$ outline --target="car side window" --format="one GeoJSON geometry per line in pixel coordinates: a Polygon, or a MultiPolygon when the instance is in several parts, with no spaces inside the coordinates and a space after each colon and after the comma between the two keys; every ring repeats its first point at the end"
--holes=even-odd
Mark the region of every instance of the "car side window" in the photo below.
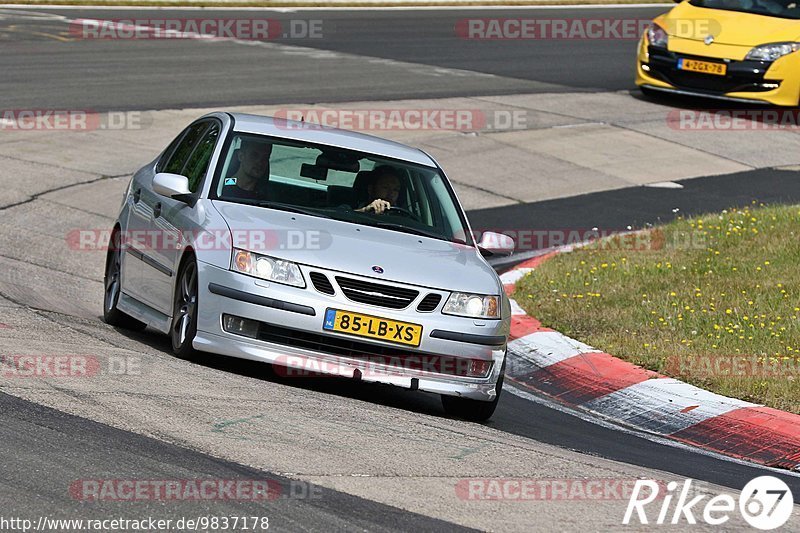
{"type": "Polygon", "coordinates": [[[184,129],[186,130],[181,131],[179,135],[172,141],[164,151],[158,162],[156,166],[156,172],[163,172],[166,166],[169,161],[171,156],[185,135],[189,128],[184,129]]]}
{"type": "Polygon", "coordinates": [[[212,123],[212,124],[198,143],[185,165],[181,173],[189,179],[189,190],[193,193],[197,192],[206,174],[214,148],[219,137],[220,127],[218,123],[212,123]]]}
{"type": "Polygon", "coordinates": [[[195,145],[209,126],[207,120],[199,123],[191,125],[183,136],[180,142],[173,152],[169,157],[168,162],[164,166],[162,172],[177,174],[181,173],[195,145]]]}

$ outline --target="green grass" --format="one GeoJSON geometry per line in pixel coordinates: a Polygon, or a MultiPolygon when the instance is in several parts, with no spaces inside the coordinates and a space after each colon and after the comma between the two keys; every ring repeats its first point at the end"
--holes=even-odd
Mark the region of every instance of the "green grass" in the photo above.
{"type": "Polygon", "coordinates": [[[718,393],[800,414],[800,206],[753,206],[676,221],[636,236],[617,236],[554,258],[518,282],[514,297],[526,311],[554,329],[635,364],[686,381],[718,393]]]}

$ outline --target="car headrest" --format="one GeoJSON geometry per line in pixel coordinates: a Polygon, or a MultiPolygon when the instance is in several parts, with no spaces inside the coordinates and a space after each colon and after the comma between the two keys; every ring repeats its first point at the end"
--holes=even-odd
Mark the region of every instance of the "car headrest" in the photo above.
{"type": "Polygon", "coordinates": [[[354,181],[352,189],[355,193],[355,199],[357,203],[366,202],[369,198],[369,186],[373,174],[371,170],[363,170],[358,172],[354,181]]]}
{"type": "Polygon", "coordinates": [[[352,208],[358,208],[354,189],[348,186],[334,185],[328,185],[327,190],[327,196],[328,206],[333,207],[337,207],[345,205],[349,206],[352,208]]]}

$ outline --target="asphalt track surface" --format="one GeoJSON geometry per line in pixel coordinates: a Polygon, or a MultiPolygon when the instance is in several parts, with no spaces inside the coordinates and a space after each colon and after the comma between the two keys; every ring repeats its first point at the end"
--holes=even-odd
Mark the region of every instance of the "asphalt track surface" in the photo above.
{"type": "Polygon", "coordinates": [[[0,433],[6,453],[3,462],[4,477],[0,482],[0,504],[4,517],[15,516],[36,520],[37,516],[66,517],[101,520],[111,517],[138,521],[149,516],[164,518],[164,501],[142,501],[133,506],[127,501],[105,502],[99,505],[79,500],[63,489],[78,481],[77,472],[113,472],[117,479],[180,480],[196,479],[245,480],[269,480],[271,495],[268,500],[248,503],[217,501],[199,506],[196,502],[173,502],[170,517],[229,516],[266,517],[281,530],[306,531],[340,531],[350,529],[377,531],[413,530],[424,531],[443,530],[472,531],[466,528],[321,487],[307,488],[296,485],[288,478],[250,468],[60,412],[4,394],[0,392],[0,433]],[[314,496],[301,499],[287,497],[293,493],[314,496]],[[46,472],[46,476],[32,476],[33,472],[46,472]]]}
{"type": "MultiPolygon", "coordinates": [[[[0,393],[0,434],[6,444],[0,495],[2,507],[17,516],[48,516],[95,518],[108,518],[111,513],[122,518],[198,516],[223,516],[268,510],[270,519],[283,530],[341,530],[359,527],[369,530],[458,530],[458,526],[327,489],[321,500],[277,500],[264,507],[237,502],[174,503],[167,508],[150,503],[105,502],[100,506],[75,501],[63,490],[78,478],[191,479],[264,478],[289,483],[280,473],[259,470],[226,461],[186,448],[50,409],[0,393]]],[[[800,489],[800,477],[700,454],[688,449],[660,444],[633,434],[603,427],[542,404],[506,392],[488,427],[576,452],[577,456],[605,458],[648,469],[658,470],[736,489],[760,474],[778,475],[797,493],[800,489]]],[[[443,417],[438,397],[381,386],[363,385],[354,388],[345,380],[289,380],[265,374],[264,364],[201,355],[195,363],[226,376],[254,378],[269,383],[291,384],[299,398],[311,392],[383,406],[405,412],[443,417]]],[[[652,206],[650,221],[675,215],[669,206],[679,205],[686,213],[698,207],[674,197],[666,201],[647,200],[653,189],[633,188],[604,194],[604,203],[611,206],[606,223],[624,223],[624,205],[652,206]]],[[[683,184],[699,194],[713,195],[725,190],[723,179],[769,179],[777,199],[800,201],[796,180],[784,179],[792,173],[775,171],[757,175],[689,180],[683,184]]],[[[594,194],[547,203],[550,213],[590,212],[598,203],[594,194]]],[[[120,332],[134,343],[145,343],[169,360],[169,340],[159,334],[120,332]]],[[[66,317],[50,317],[67,328],[81,330],[81,321],[66,317]]],[[[740,196],[724,195],[718,201],[750,202],[750,194],[744,191],[740,196]]],[[[564,225],[573,220],[562,218],[564,225]]]]}
{"type": "Polygon", "coordinates": [[[795,170],[760,169],[738,173],[678,181],[682,188],[668,189],[643,186],[581,195],[529,204],[524,203],[495,208],[469,211],[469,219],[474,227],[515,229],[536,228],[547,228],[587,230],[596,227],[611,231],[625,231],[630,227],[635,229],[667,222],[681,216],[690,216],[716,212],[733,207],[742,207],[754,203],[800,203],[800,178],[795,170]]]}
{"type": "Polygon", "coordinates": [[[547,92],[600,91],[631,89],[636,39],[569,40],[563,39],[509,40],[467,40],[456,34],[456,23],[467,18],[541,18],[558,19],[591,18],[634,20],[648,19],[666,10],[664,6],[619,9],[468,10],[294,11],[290,13],[251,11],[183,10],[155,10],[47,9],[25,19],[18,15],[0,21],[0,38],[4,52],[0,62],[3,69],[2,91],[5,108],[29,108],[46,102],[50,107],[73,106],[99,111],[224,106],[244,104],[305,103],[547,92]],[[281,28],[288,28],[293,20],[321,20],[322,38],[277,38],[266,43],[266,47],[230,42],[201,42],[181,40],[82,39],[70,30],[69,24],[53,15],[74,19],[254,18],[263,16],[281,21],[281,28]],[[329,54],[323,66],[312,59],[315,54],[329,54]],[[274,47],[302,47],[279,54],[274,47]]]}
{"type": "MultiPolygon", "coordinates": [[[[17,29],[2,32],[4,49],[12,51],[0,57],[3,108],[62,107],[101,109],[147,109],[238,104],[437,97],[478,94],[531,92],[620,90],[630,88],[632,42],[524,41],[510,43],[466,43],[453,35],[455,20],[467,17],[531,17],[531,11],[469,11],[465,14],[449,11],[349,12],[315,12],[313,16],[330,22],[334,31],[320,41],[289,44],[337,53],[326,72],[302,70],[302,54],[292,64],[283,57],[254,60],[247,47],[230,43],[146,42],[60,41],[51,37],[64,31],[64,22],[44,19],[16,21],[17,29]],[[410,63],[492,75],[437,76],[406,65],[410,63]],[[364,80],[350,54],[403,62],[371,64],[364,80]],[[369,78],[389,72],[389,78],[369,78]]],[[[5,449],[0,506],[30,516],[68,510],[90,518],[94,508],[71,501],[61,488],[83,471],[124,473],[136,478],[180,478],[264,476],[288,483],[281,475],[257,470],[0,394],[0,429],[5,449]]],[[[775,202],[800,201],[800,184],[792,172],[767,170],[685,181],[681,190],[665,190],[639,187],[551,201],[470,212],[474,226],[506,228],[511,220],[522,220],[527,228],[540,226],[568,228],[643,226],[686,214],[719,209],[756,200],[775,202]]],[[[737,489],[757,475],[768,473],[782,478],[800,495],[800,478],[656,443],[641,437],[596,425],[547,406],[506,393],[489,427],[588,455],[668,472],[737,489]]],[[[327,489],[322,500],[270,506],[270,515],[295,530],[352,529],[455,530],[458,526],[327,489]]],[[[437,398],[381,387],[366,386],[355,389],[339,382],[327,380],[296,385],[300,396],[305,389],[372,402],[407,411],[443,416],[437,398]]],[[[636,18],[651,17],[664,7],[614,10],[547,10],[547,17],[599,16],[636,18]]],[[[262,367],[247,362],[204,359],[199,362],[222,373],[262,378],[262,367]]],[[[209,504],[208,514],[237,514],[248,509],[217,502],[209,504]]],[[[167,339],[130,333],[131,337],[169,353],[167,339]]],[[[185,12],[160,11],[153,14],[138,12],[141,17],[187,16],[185,12]]],[[[120,12],[92,11],[80,15],[120,19],[120,12]]],[[[203,16],[247,17],[243,12],[219,13],[204,11],[203,16]]],[[[119,513],[129,513],[131,508],[120,505],[119,513]]],[[[136,508],[137,517],[150,508],[136,508]]],[[[11,20],[0,21],[6,30],[11,20]]]]}

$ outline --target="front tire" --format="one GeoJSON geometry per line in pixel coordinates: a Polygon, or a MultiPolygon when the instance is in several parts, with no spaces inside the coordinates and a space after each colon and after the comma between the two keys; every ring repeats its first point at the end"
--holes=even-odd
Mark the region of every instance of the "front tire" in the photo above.
{"type": "Polygon", "coordinates": [[[660,93],[659,91],[648,88],[649,87],[640,86],[639,89],[641,93],[646,99],[651,100],[658,100],[659,98],[663,98],[663,93],[660,93]]]}
{"type": "Polygon", "coordinates": [[[490,401],[484,401],[446,395],[442,395],[441,399],[444,410],[449,416],[475,422],[483,422],[491,418],[495,411],[501,395],[504,380],[505,368],[505,361],[504,361],[496,387],[496,394],[494,400],[490,401]]]}
{"type": "Polygon", "coordinates": [[[194,257],[188,257],[180,268],[175,290],[172,321],[170,330],[173,352],[180,358],[191,358],[195,353],[192,343],[195,337],[197,330],[198,290],[198,269],[194,257]]]}
{"type": "Polygon", "coordinates": [[[140,332],[146,328],[146,324],[120,311],[117,307],[121,291],[121,243],[119,231],[115,231],[112,235],[107,254],[104,281],[104,300],[103,317],[105,322],[110,325],[140,332]]]}

